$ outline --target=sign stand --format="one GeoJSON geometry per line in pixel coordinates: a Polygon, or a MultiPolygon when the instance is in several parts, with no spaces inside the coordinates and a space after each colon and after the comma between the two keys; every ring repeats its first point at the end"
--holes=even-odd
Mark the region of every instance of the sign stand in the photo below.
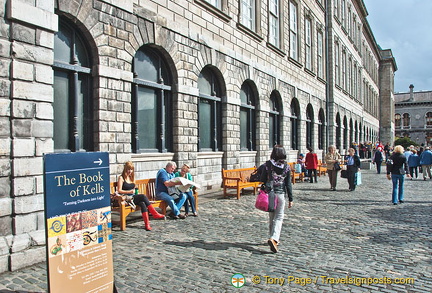
{"type": "Polygon", "coordinates": [[[116,292],[113,280],[113,267],[111,221],[109,163],[108,152],[85,152],[77,153],[48,154],[44,155],[45,216],[46,230],[48,281],[48,292],[116,292]]]}

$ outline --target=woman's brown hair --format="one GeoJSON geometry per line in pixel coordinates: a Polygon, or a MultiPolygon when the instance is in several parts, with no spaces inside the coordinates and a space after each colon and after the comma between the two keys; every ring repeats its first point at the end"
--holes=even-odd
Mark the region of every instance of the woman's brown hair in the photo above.
{"type": "Polygon", "coordinates": [[[134,166],[132,162],[130,161],[129,161],[124,164],[124,168],[122,174],[123,179],[125,179],[128,175],[133,183],[134,181],[134,166]],[[127,173],[128,170],[132,170],[133,171],[129,176],[127,173]]]}

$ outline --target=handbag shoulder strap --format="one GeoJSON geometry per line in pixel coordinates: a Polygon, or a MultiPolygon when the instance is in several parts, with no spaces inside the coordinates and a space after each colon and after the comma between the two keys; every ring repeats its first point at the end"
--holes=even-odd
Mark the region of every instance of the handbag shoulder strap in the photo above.
{"type": "Polygon", "coordinates": [[[267,161],[266,164],[267,176],[268,178],[267,179],[269,183],[272,179],[272,163],[269,161],[267,161]]]}

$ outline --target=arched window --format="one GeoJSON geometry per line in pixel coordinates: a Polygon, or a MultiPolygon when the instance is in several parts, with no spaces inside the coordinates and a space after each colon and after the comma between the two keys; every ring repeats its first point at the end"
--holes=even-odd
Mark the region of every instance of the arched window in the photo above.
{"type": "Polygon", "coordinates": [[[75,151],[82,150],[90,151],[94,149],[93,138],[93,95],[92,65],[90,51],[87,45],[88,43],[74,26],[60,19],[59,29],[54,38],[54,99],[53,103],[54,115],[54,149],[75,151]]]}
{"type": "Polygon", "coordinates": [[[273,148],[274,145],[282,143],[281,142],[280,136],[281,130],[281,113],[280,98],[277,92],[274,91],[271,95],[270,100],[269,124],[269,148],[273,148]]]}
{"type": "Polygon", "coordinates": [[[294,150],[298,150],[299,146],[298,132],[299,122],[298,124],[299,118],[299,107],[297,99],[293,99],[291,103],[290,110],[291,108],[291,116],[290,120],[291,124],[291,148],[294,150]]]}
{"type": "Polygon", "coordinates": [[[314,144],[313,136],[314,120],[314,115],[312,105],[309,104],[307,107],[306,112],[306,146],[315,149],[314,144]]]}
{"type": "Polygon", "coordinates": [[[349,127],[349,145],[351,146],[354,141],[354,137],[353,124],[352,118],[350,118],[349,127]]]}
{"type": "Polygon", "coordinates": [[[354,140],[357,144],[361,141],[359,141],[358,130],[358,125],[357,121],[355,121],[354,126],[354,140]]]}
{"type": "Polygon", "coordinates": [[[363,124],[359,123],[359,137],[358,135],[359,143],[360,143],[364,141],[363,136],[364,132],[362,130],[362,125],[363,124]]]}
{"type": "Polygon", "coordinates": [[[132,147],[134,152],[163,152],[172,151],[173,142],[172,105],[172,94],[171,90],[172,78],[166,62],[157,50],[148,46],[143,46],[135,55],[133,62],[133,67],[134,75],[132,97],[132,147]]]}
{"type": "Polygon", "coordinates": [[[324,110],[321,108],[319,112],[318,119],[318,149],[324,149],[325,137],[325,132],[326,134],[325,127],[325,119],[324,110]]]}
{"type": "Polygon", "coordinates": [[[401,127],[401,115],[397,113],[396,115],[395,113],[395,127],[401,127]]]}
{"type": "Polygon", "coordinates": [[[248,82],[244,82],[241,88],[240,95],[241,102],[240,113],[240,146],[241,150],[255,150],[256,132],[255,127],[256,123],[255,114],[255,96],[253,90],[251,86],[248,82]]]}
{"type": "Polygon", "coordinates": [[[336,148],[339,149],[341,148],[341,121],[339,113],[336,116],[336,148]]]}
{"type": "Polygon", "coordinates": [[[426,115],[426,119],[425,117],[426,123],[426,127],[430,128],[431,126],[432,128],[432,112],[427,112],[426,115]]]}
{"type": "Polygon", "coordinates": [[[403,127],[409,127],[410,125],[410,115],[408,113],[404,113],[403,116],[403,127]]]}
{"type": "Polygon", "coordinates": [[[348,124],[346,116],[344,116],[343,125],[344,129],[343,134],[343,147],[345,150],[348,149],[348,124]]]}
{"type": "Polygon", "coordinates": [[[222,122],[221,109],[222,93],[221,86],[214,72],[209,67],[205,67],[201,72],[198,79],[199,97],[199,151],[218,151],[222,149],[222,122]]]}

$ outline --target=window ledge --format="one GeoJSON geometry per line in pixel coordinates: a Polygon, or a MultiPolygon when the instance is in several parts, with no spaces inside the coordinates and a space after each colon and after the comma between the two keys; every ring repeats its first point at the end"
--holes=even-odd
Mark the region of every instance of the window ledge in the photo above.
{"type": "Polygon", "coordinates": [[[307,68],[303,69],[305,70],[305,72],[314,77],[317,75],[311,70],[307,68]]]}
{"type": "Polygon", "coordinates": [[[261,42],[263,39],[263,37],[259,34],[252,30],[240,23],[237,23],[237,28],[253,38],[259,42],[261,42]]]}
{"type": "Polygon", "coordinates": [[[228,22],[232,19],[227,13],[226,9],[223,11],[212,5],[206,1],[202,0],[194,0],[194,2],[205,8],[214,14],[219,17],[223,20],[227,22],[228,22]]]}
{"type": "Polygon", "coordinates": [[[304,66],[299,62],[291,57],[289,57],[288,60],[298,67],[301,68],[304,66]]]}
{"type": "Polygon", "coordinates": [[[267,47],[268,47],[274,51],[281,56],[284,57],[286,56],[286,53],[284,52],[279,48],[272,44],[268,42],[267,43],[267,47]]]}
{"type": "Polygon", "coordinates": [[[223,156],[223,152],[215,151],[216,152],[207,151],[197,152],[197,159],[203,159],[218,158],[222,158],[223,156]]]}
{"type": "Polygon", "coordinates": [[[324,78],[318,77],[317,76],[317,80],[324,84],[327,84],[326,80],[322,79],[324,78]]]}

